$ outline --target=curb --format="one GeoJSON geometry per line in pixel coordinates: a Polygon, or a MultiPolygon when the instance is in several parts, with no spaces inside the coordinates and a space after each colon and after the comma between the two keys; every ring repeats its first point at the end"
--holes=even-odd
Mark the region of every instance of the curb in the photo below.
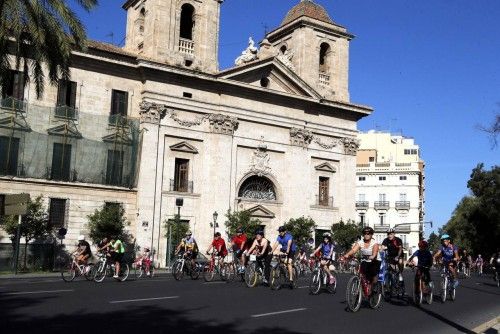
{"type": "Polygon", "coordinates": [[[500,316],[499,316],[495,318],[474,328],[472,331],[479,334],[482,333],[494,334],[499,333],[500,327],[499,329],[500,323],[500,316]]]}

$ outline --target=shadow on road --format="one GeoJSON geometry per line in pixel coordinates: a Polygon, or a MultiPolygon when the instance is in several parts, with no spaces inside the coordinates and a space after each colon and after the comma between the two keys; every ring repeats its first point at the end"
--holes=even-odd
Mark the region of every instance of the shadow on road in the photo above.
{"type": "MultiPolygon", "coordinates": [[[[423,307],[421,307],[413,306],[417,309],[436,319],[441,321],[454,328],[460,332],[470,334],[475,334],[475,332],[464,327],[459,324],[448,319],[444,317],[439,314],[427,309],[423,307]]],[[[434,296],[434,301],[436,298],[436,296],[434,296]]]]}

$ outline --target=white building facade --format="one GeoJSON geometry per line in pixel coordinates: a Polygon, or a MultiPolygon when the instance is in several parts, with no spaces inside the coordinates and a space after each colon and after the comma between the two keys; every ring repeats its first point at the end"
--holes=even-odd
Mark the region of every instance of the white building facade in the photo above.
{"type": "Polygon", "coordinates": [[[414,139],[382,132],[369,131],[358,135],[360,142],[360,147],[357,154],[356,179],[356,201],[357,221],[374,228],[376,239],[381,242],[386,236],[386,231],[392,227],[396,229],[397,236],[402,238],[406,254],[410,254],[416,249],[424,228],[424,222],[425,187],[424,162],[420,157],[420,147],[414,143],[414,139]]]}

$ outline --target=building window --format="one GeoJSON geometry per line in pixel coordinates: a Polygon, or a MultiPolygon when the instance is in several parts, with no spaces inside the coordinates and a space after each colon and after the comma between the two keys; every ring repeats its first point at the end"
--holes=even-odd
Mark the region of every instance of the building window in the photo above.
{"type": "Polygon", "coordinates": [[[61,80],[58,87],[57,106],[65,106],[75,108],[76,102],[76,97],[77,83],[73,81],[69,81],[61,80]]]}
{"type": "Polygon", "coordinates": [[[181,8],[180,31],[180,38],[191,40],[193,40],[193,30],[195,22],[194,21],[194,13],[195,11],[193,6],[189,4],[184,4],[181,8]]]}
{"type": "Polygon", "coordinates": [[[379,221],[380,225],[384,225],[386,221],[385,219],[385,215],[384,214],[380,214],[382,215],[379,215],[379,221]]]}
{"type": "Polygon", "coordinates": [[[327,43],[323,43],[320,45],[319,64],[319,72],[322,73],[328,73],[329,71],[329,56],[331,52],[330,51],[330,47],[327,43]]]}
{"type": "Polygon", "coordinates": [[[361,201],[366,201],[366,195],[364,194],[358,194],[358,200],[361,201]]]}
{"type": "Polygon", "coordinates": [[[366,177],[362,176],[361,176],[357,179],[360,181],[365,181],[366,179],[366,177]]]}
{"type": "Polygon", "coordinates": [[[359,214],[359,219],[360,225],[361,223],[363,227],[365,224],[365,214],[361,213],[363,214],[359,214]]]}
{"type": "Polygon", "coordinates": [[[375,157],[369,157],[369,162],[374,162],[375,161],[375,157]]]}
{"type": "Polygon", "coordinates": [[[327,177],[319,177],[319,189],[318,200],[318,204],[322,206],[328,206],[329,204],[329,183],[330,179],[327,177]]]}
{"type": "Polygon", "coordinates": [[[382,193],[380,194],[379,195],[379,201],[381,202],[385,202],[386,200],[386,194],[382,193]]]}
{"type": "Polygon", "coordinates": [[[25,80],[23,72],[15,71],[11,70],[7,77],[7,82],[2,87],[2,98],[10,97],[19,100],[24,100],[24,86],[25,80]]]}
{"type": "Polygon", "coordinates": [[[1,194],[0,195],[0,217],[4,216],[5,214],[4,208],[5,204],[5,195],[1,194]]]}
{"type": "Polygon", "coordinates": [[[67,200],[63,199],[52,198],[50,199],[49,216],[49,224],[51,228],[59,228],[64,227],[66,223],[67,211],[67,200]]]}
{"type": "Polygon", "coordinates": [[[404,154],[407,155],[417,155],[418,153],[418,149],[404,149],[404,154]]]}
{"type": "Polygon", "coordinates": [[[68,181],[70,180],[71,153],[71,145],[67,144],[54,143],[53,147],[53,151],[51,173],[51,179],[55,180],[68,181]]]}
{"type": "Polygon", "coordinates": [[[118,186],[122,184],[123,160],[124,152],[119,150],[108,150],[106,180],[106,184],[110,185],[114,185],[118,186]]]}
{"type": "Polygon", "coordinates": [[[111,116],[112,115],[116,115],[127,116],[128,102],[128,92],[116,90],[112,90],[111,116]]]}
{"type": "Polygon", "coordinates": [[[260,177],[256,175],[254,175],[245,180],[241,186],[238,193],[238,197],[259,200],[276,200],[277,198],[275,188],[273,183],[268,179],[264,177],[260,177]]]}
{"type": "Polygon", "coordinates": [[[385,181],[386,179],[386,177],[384,176],[379,176],[379,181],[385,181]]]}
{"type": "Polygon", "coordinates": [[[407,194],[405,193],[400,193],[400,201],[407,201],[407,194]]]}
{"type": "Polygon", "coordinates": [[[183,192],[187,192],[189,188],[188,186],[189,180],[189,161],[188,159],[184,159],[176,158],[175,161],[174,187],[173,191],[183,192]]]}
{"type": "Polygon", "coordinates": [[[407,176],[400,176],[399,179],[402,180],[407,180],[407,176]]]}
{"type": "Polygon", "coordinates": [[[19,147],[19,138],[11,137],[0,136],[0,175],[5,175],[16,176],[17,174],[18,161],[19,147]]]}

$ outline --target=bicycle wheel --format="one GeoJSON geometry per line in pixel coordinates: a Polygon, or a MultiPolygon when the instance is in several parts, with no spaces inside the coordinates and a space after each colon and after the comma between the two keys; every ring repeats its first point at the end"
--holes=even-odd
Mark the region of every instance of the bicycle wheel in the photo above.
{"type": "Polygon", "coordinates": [[[149,272],[150,270],[150,274],[149,277],[152,278],[155,276],[156,270],[154,266],[153,265],[152,263],[150,266],[149,272]]]}
{"type": "Polygon", "coordinates": [[[84,277],[87,279],[85,280],[91,281],[93,280],[95,273],[95,267],[97,267],[93,264],[89,264],[87,267],[89,268],[85,268],[84,277]]]}
{"type": "Polygon", "coordinates": [[[136,279],[140,279],[143,276],[144,272],[142,266],[143,265],[140,265],[134,264],[135,277],[136,279]]]}
{"type": "Polygon", "coordinates": [[[456,289],[452,286],[449,291],[450,300],[453,301],[455,301],[456,297],[456,289]]]}
{"type": "Polygon", "coordinates": [[[332,272],[332,275],[334,279],[334,282],[332,283],[331,284],[329,280],[326,287],[328,292],[332,294],[335,294],[337,289],[337,274],[334,272],[332,272]]]}
{"type": "Polygon", "coordinates": [[[442,278],[440,283],[441,293],[441,302],[444,303],[446,301],[447,297],[447,287],[448,289],[447,283],[448,283],[446,278],[442,278]]]}
{"type": "Polygon", "coordinates": [[[76,275],[76,267],[73,261],[71,263],[61,268],[61,275],[62,279],[66,282],[70,282],[73,281],[76,275]]]}
{"type": "Polygon", "coordinates": [[[126,263],[120,265],[119,277],[119,281],[123,282],[126,281],[129,275],[129,265],[126,263]]]}
{"type": "Polygon", "coordinates": [[[385,300],[388,301],[391,299],[392,295],[392,277],[388,272],[385,277],[383,291],[385,300]]]}
{"type": "Polygon", "coordinates": [[[255,263],[251,263],[246,267],[244,275],[244,280],[247,287],[252,288],[256,286],[257,282],[256,264],[255,263]]]}
{"type": "Polygon", "coordinates": [[[297,284],[299,275],[298,269],[295,267],[293,267],[293,272],[292,287],[290,288],[295,289],[297,288],[297,284]]]}
{"type": "Polygon", "coordinates": [[[413,300],[415,304],[415,305],[420,306],[422,302],[423,297],[422,294],[423,294],[422,289],[422,284],[423,284],[420,280],[416,280],[413,284],[413,300]]]}
{"type": "Polygon", "coordinates": [[[281,288],[281,281],[280,277],[281,275],[281,271],[279,266],[277,266],[271,269],[270,280],[270,286],[272,290],[277,290],[281,288]]]}
{"type": "Polygon", "coordinates": [[[315,270],[312,274],[310,280],[309,288],[309,292],[314,295],[315,295],[319,294],[321,287],[321,277],[320,272],[319,270],[315,270]]]}
{"type": "Polygon", "coordinates": [[[204,269],[203,276],[204,280],[207,282],[211,282],[213,279],[215,275],[215,265],[209,264],[207,264],[204,269]]]}
{"type": "Polygon", "coordinates": [[[222,273],[223,271],[224,280],[230,282],[228,281],[233,281],[236,277],[236,270],[234,264],[235,263],[224,263],[223,266],[222,273]]]}
{"type": "Polygon", "coordinates": [[[374,309],[379,308],[382,297],[380,283],[377,282],[375,286],[372,289],[372,293],[369,299],[369,304],[372,309],[374,309]]]}
{"type": "Polygon", "coordinates": [[[94,277],[94,281],[98,283],[102,282],[106,276],[107,272],[107,267],[105,262],[100,262],[97,266],[94,277]]]}
{"type": "Polygon", "coordinates": [[[361,283],[360,278],[357,276],[352,276],[349,280],[347,286],[346,293],[346,297],[348,308],[351,312],[357,312],[359,309],[361,305],[362,298],[361,283]]]}
{"type": "Polygon", "coordinates": [[[428,284],[426,288],[427,288],[427,293],[425,295],[425,300],[428,305],[432,304],[433,300],[433,289],[432,285],[428,284]]]}
{"type": "Polygon", "coordinates": [[[174,279],[178,281],[182,279],[183,273],[183,263],[180,261],[176,261],[172,267],[172,273],[174,277],[174,279]]]}
{"type": "Polygon", "coordinates": [[[195,262],[195,264],[193,268],[190,268],[190,276],[192,280],[197,280],[199,278],[200,274],[200,270],[198,265],[199,264],[195,262]]]}

